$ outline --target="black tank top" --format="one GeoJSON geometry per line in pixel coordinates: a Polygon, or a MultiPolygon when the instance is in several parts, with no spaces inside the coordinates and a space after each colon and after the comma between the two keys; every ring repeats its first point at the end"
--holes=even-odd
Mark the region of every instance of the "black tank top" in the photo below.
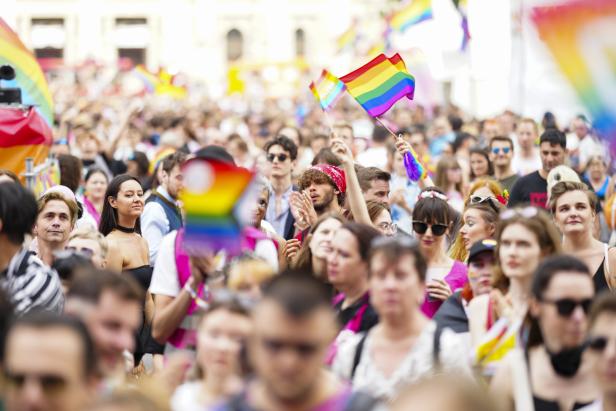
{"type": "Polygon", "coordinates": [[[609,274],[611,271],[608,258],[609,258],[607,244],[605,247],[605,255],[603,260],[593,277],[593,281],[595,289],[595,294],[598,294],[605,290],[609,290],[609,286],[606,279],[605,266],[607,262],[608,272],[609,274]]]}
{"type": "Polygon", "coordinates": [[[123,270],[130,275],[140,284],[144,291],[148,290],[151,281],[153,270],[152,266],[146,265],[140,267],[129,269],[123,270]]]}

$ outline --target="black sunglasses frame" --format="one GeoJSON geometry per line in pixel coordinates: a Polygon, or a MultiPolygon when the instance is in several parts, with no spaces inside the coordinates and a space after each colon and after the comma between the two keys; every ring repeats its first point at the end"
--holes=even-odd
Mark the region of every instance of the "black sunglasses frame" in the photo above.
{"type": "Polygon", "coordinates": [[[430,227],[433,235],[439,237],[445,234],[449,226],[442,224],[429,224],[424,222],[418,221],[413,221],[412,223],[413,231],[421,235],[425,234],[427,232],[428,226],[430,227]]]}
{"type": "Polygon", "coordinates": [[[269,153],[271,154],[267,154],[267,158],[268,162],[272,162],[277,158],[280,162],[284,162],[289,158],[291,157],[283,153],[277,154],[269,153]]]}
{"type": "Polygon", "coordinates": [[[551,300],[543,299],[539,300],[543,303],[552,304],[556,306],[557,311],[560,316],[565,317],[570,317],[578,306],[581,306],[583,311],[585,315],[588,315],[593,301],[592,298],[585,299],[581,300],[575,300],[568,298],[562,298],[564,299],[551,300]]]}

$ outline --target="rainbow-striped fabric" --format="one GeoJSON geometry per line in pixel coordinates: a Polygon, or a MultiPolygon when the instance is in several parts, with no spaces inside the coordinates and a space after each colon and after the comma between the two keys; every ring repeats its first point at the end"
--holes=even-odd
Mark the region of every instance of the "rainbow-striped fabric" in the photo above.
{"type": "Polygon", "coordinates": [[[431,0],[409,0],[406,4],[392,15],[390,23],[392,28],[402,32],[414,25],[429,19],[433,19],[431,0]]]}
{"type": "Polygon", "coordinates": [[[324,69],[318,80],[310,83],[309,87],[315,98],[325,112],[326,111],[332,108],[343,95],[343,93],[346,89],[345,84],[328,71],[324,69]]]}
{"type": "Polygon", "coordinates": [[[542,39],[547,46],[564,75],[573,87],[580,100],[590,113],[595,127],[602,138],[610,143],[612,155],[616,154],[616,42],[616,3],[612,0],[575,0],[557,5],[537,8],[533,10],[532,18],[542,39]]]}
{"type": "Polygon", "coordinates": [[[0,20],[0,65],[10,65],[15,69],[16,75],[15,79],[10,81],[3,81],[3,87],[15,87],[21,89],[22,97],[22,103],[25,105],[33,105],[45,120],[49,126],[53,126],[53,103],[46,79],[40,66],[32,52],[26,48],[17,35],[1,17],[0,20]]]}
{"type": "Polygon", "coordinates": [[[185,187],[180,196],[186,215],[186,228],[183,246],[188,253],[192,255],[208,252],[217,252],[224,249],[229,256],[241,251],[241,229],[238,213],[237,206],[245,195],[254,175],[251,171],[234,165],[216,161],[208,161],[201,159],[194,159],[187,162],[183,167],[185,187]]]}
{"type": "Polygon", "coordinates": [[[398,53],[389,58],[381,54],[368,63],[339,79],[346,85],[348,91],[372,117],[378,117],[384,113],[399,100],[404,97],[412,99],[414,94],[415,82],[413,76],[409,74],[403,61],[398,53]]]}

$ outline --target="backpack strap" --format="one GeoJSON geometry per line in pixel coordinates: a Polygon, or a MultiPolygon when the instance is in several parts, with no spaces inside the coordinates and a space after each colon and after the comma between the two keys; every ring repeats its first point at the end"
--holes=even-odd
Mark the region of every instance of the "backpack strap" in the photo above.
{"type": "Polygon", "coordinates": [[[361,359],[362,353],[368,333],[369,332],[365,332],[362,336],[356,348],[354,355],[352,367],[350,376],[350,380],[353,380],[357,367],[358,366],[361,359]]]}
{"type": "Polygon", "coordinates": [[[441,369],[442,365],[440,359],[441,337],[443,329],[437,324],[434,332],[433,341],[433,369],[437,370],[441,369]]]}

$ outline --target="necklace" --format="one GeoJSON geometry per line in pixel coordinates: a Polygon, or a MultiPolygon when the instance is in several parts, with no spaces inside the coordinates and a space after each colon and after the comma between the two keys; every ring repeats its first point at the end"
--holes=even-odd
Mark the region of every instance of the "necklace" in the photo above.
{"type": "Polygon", "coordinates": [[[135,228],[129,228],[118,225],[115,228],[120,231],[126,233],[133,233],[135,232],[135,228]]]}

